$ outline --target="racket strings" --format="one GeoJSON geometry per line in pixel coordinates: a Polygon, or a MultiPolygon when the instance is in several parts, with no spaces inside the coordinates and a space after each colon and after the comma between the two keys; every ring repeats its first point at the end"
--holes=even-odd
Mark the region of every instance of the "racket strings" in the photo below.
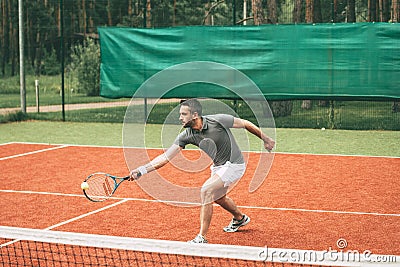
{"type": "Polygon", "coordinates": [[[114,190],[114,180],[108,176],[104,174],[94,174],[94,175],[90,177],[87,181],[89,188],[85,190],[86,195],[90,198],[94,200],[103,200],[103,199],[111,196],[114,190]]]}

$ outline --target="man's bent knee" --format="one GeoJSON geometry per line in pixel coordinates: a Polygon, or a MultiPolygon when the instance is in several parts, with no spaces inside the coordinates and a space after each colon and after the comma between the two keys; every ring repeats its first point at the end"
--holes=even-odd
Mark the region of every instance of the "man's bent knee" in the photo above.
{"type": "Polygon", "coordinates": [[[201,190],[201,196],[202,204],[207,204],[213,202],[214,202],[215,198],[214,196],[215,192],[216,191],[211,188],[203,187],[201,190]]]}
{"type": "Polygon", "coordinates": [[[226,195],[223,195],[223,196],[219,198],[214,201],[216,204],[220,205],[224,203],[225,203],[226,199],[226,195]]]}

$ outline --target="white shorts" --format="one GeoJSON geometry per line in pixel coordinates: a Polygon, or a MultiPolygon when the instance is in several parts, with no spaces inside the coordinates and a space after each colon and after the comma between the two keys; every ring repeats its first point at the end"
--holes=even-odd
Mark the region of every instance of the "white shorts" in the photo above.
{"type": "Polygon", "coordinates": [[[246,167],[245,163],[239,164],[235,164],[228,161],[223,165],[217,166],[212,165],[210,168],[211,170],[211,175],[217,174],[221,179],[224,183],[224,187],[227,187],[239,180],[244,174],[246,169],[246,167]]]}

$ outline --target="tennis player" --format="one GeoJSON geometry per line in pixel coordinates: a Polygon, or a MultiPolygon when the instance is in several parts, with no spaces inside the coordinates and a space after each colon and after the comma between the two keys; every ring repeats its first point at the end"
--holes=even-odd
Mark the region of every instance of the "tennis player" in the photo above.
{"type": "Polygon", "coordinates": [[[132,180],[137,179],[143,175],[159,168],[165,165],[187,145],[192,144],[197,146],[209,155],[213,161],[210,178],[204,183],[201,189],[201,197],[202,203],[200,215],[200,232],[194,239],[188,242],[195,243],[207,243],[206,235],[209,229],[213,212],[213,202],[217,203],[223,208],[232,214],[233,217],[229,225],[223,228],[224,231],[230,233],[235,232],[241,227],[246,225],[250,222],[250,218],[241,212],[233,200],[226,195],[228,190],[229,185],[239,180],[245,172],[246,167],[244,161],[242,153],[237,144],[229,128],[244,128],[264,141],[264,146],[269,152],[274,148],[275,141],[263,133],[260,128],[249,121],[225,114],[221,114],[202,116],[202,107],[200,103],[197,99],[190,99],[181,102],[179,119],[185,129],[177,137],[172,145],[166,152],[152,160],[152,161],[131,171],[130,175],[132,180]]]}

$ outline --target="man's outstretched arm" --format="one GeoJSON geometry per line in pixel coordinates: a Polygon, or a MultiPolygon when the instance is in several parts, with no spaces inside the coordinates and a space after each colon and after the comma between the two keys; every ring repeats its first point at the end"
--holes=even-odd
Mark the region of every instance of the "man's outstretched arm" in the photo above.
{"type": "Polygon", "coordinates": [[[245,128],[245,129],[259,138],[264,141],[264,148],[270,152],[274,147],[275,145],[275,141],[264,133],[263,133],[261,129],[251,122],[247,120],[238,118],[235,117],[234,120],[233,124],[233,128],[245,128]]]}
{"type": "Polygon", "coordinates": [[[174,144],[169,148],[162,154],[158,156],[152,160],[148,163],[137,168],[133,170],[132,170],[130,174],[131,178],[130,180],[134,180],[147,173],[155,170],[164,166],[165,165],[174,157],[180,152],[182,148],[178,145],[174,144]]]}

